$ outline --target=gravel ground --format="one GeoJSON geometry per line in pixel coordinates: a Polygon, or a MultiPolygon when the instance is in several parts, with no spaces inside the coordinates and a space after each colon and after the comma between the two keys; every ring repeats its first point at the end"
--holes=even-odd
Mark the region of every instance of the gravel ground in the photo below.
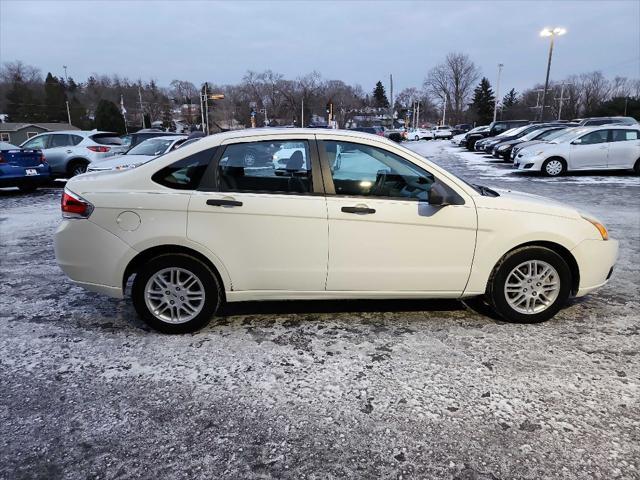
{"type": "Polygon", "coordinates": [[[552,320],[542,325],[507,325],[477,314],[455,301],[349,302],[280,302],[236,304],[208,327],[193,335],[165,336],[149,331],[136,317],[131,303],[91,294],[70,284],[55,264],[51,236],[59,220],[59,188],[45,189],[30,195],[0,190],[0,479],[56,478],[287,479],[398,478],[487,479],[547,478],[588,479],[640,478],[640,326],[640,179],[627,175],[576,175],[554,180],[512,173],[507,167],[474,154],[460,152],[444,141],[411,143],[411,147],[462,176],[477,183],[538,193],[573,205],[601,217],[621,243],[620,262],[609,285],[590,296],[573,302],[552,320]]]}

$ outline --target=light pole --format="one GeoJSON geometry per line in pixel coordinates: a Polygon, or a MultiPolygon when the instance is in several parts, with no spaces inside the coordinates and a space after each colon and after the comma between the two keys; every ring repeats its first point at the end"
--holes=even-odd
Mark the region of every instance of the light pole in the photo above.
{"type": "Polygon", "coordinates": [[[566,33],[566,29],[558,27],[552,28],[544,28],[540,33],[540,37],[550,37],[550,43],[546,76],[544,91],[543,95],[540,119],[542,121],[544,120],[544,116],[546,103],[546,96],[548,88],[550,69],[553,51],[555,37],[563,35],[566,33]]]}
{"type": "Polygon", "coordinates": [[[67,82],[68,84],[67,69],[67,65],[63,65],[64,72],[65,76],[65,82],[67,82]]]}
{"type": "Polygon", "coordinates": [[[500,82],[501,72],[504,65],[505,64],[499,63],[498,66],[498,72],[496,90],[496,97],[494,106],[494,110],[493,121],[495,122],[497,117],[497,113],[499,100],[500,90],[500,82]]]}

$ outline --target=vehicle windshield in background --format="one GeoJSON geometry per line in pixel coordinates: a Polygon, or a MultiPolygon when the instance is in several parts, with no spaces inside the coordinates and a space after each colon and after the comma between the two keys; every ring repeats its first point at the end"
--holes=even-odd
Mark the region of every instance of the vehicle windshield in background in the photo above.
{"type": "Polygon", "coordinates": [[[557,144],[558,143],[562,143],[566,141],[570,140],[576,136],[588,131],[588,128],[580,127],[582,128],[577,128],[573,129],[573,128],[563,132],[563,134],[556,137],[552,139],[546,139],[551,143],[557,144]]]}
{"type": "Polygon", "coordinates": [[[163,154],[171,144],[174,140],[164,139],[150,139],[145,141],[128,151],[126,155],[136,155],[157,156],[163,154]]]}

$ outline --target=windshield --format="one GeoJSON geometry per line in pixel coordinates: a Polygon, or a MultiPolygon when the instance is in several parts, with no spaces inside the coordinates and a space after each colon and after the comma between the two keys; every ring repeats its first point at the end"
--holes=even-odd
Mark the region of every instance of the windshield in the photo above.
{"type": "Polygon", "coordinates": [[[498,137],[503,137],[512,135],[518,128],[514,128],[507,130],[495,136],[498,137]]]}
{"type": "Polygon", "coordinates": [[[547,138],[547,141],[555,144],[564,142],[572,139],[576,136],[588,131],[588,129],[583,127],[584,128],[574,128],[563,130],[561,134],[556,137],[552,139],[547,138]]]}
{"type": "Polygon", "coordinates": [[[136,146],[126,153],[129,155],[138,155],[155,156],[163,154],[167,150],[174,140],[170,139],[165,139],[153,138],[145,141],[136,146]]]}

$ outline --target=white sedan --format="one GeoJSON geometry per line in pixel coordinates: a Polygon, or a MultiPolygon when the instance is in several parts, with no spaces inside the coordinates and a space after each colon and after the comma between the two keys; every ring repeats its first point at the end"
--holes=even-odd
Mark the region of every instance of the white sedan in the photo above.
{"type": "Polygon", "coordinates": [[[71,179],[66,185],[61,204],[63,219],[55,234],[55,256],[62,270],[80,287],[121,299],[131,276],[133,305],[142,319],[154,328],[167,333],[190,332],[205,325],[224,302],[308,299],[456,298],[482,297],[503,320],[524,323],[541,322],[554,316],[571,296],[582,296],[608,282],[617,257],[618,242],[609,238],[606,228],[595,218],[543,197],[468,184],[434,163],[388,139],[348,131],[307,129],[250,129],[212,135],[132,169],[86,174],[71,179]],[[247,168],[243,161],[247,150],[255,150],[258,143],[277,147],[293,143],[302,144],[311,168],[289,168],[280,176],[275,169],[247,168]]]}
{"type": "Polygon", "coordinates": [[[433,139],[434,135],[432,130],[420,128],[415,128],[407,131],[406,134],[406,140],[414,140],[416,141],[421,140],[433,139]]]}
{"type": "Polygon", "coordinates": [[[514,168],[530,171],[539,171],[548,176],[558,176],[568,171],[585,170],[633,170],[640,175],[640,128],[633,126],[607,126],[570,128],[566,133],[547,143],[538,143],[520,150],[514,159],[514,168]]]}
{"type": "Polygon", "coordinates": [[[185,135],[171,135],[173,136],[155,137],[145,140],[131,149],[124,154],[111,157],[105,160],[96,160],[89,165],[87,172],[93,172],[134,168],[139,166],[160,155],[162,155],[179,147],[189,137],[185,135]]]}
{"type": "Polygon", "coordinates": [[[437,126],[432,128],[432,138],[435,139],[452,139],[453,137],[453,132],[449,126],[437,126]]]}

